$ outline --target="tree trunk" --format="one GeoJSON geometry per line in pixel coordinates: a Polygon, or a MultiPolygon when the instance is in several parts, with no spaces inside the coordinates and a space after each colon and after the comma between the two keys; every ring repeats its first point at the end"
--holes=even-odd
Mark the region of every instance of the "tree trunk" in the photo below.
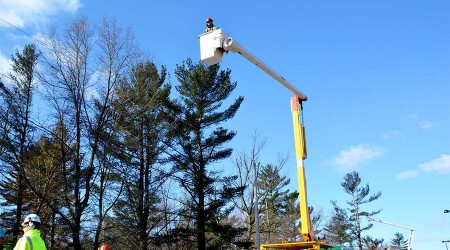
{"type": "Polygon", "coordinates": [[[205,227],[205,206],[204,185],[204,165],[203,167],[201,163],[200,170],[198,182],[199,206],[198,204],[197,228],[198,248],[200,250],[205,250],[206,248],[205,227]]]}

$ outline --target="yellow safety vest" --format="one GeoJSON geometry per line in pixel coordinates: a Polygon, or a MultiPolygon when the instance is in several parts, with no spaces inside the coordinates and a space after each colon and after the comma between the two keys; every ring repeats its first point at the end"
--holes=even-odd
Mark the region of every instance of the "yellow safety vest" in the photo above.
{"type": "Polygon", "coordinates": [[[24,236],[19,239],[14,248],[14,250],[46,250],[45,242],[44,242],[40,236],[40,231],[36,229],[31,229],[31,230],[25,233],[24,236]]]}
{"type": "Polygon", "coordinates": [[[214,26],[210,28],[206,28],[205,31],[205,33],[208,33],[218,29],[218,27],[214,25],[214,26]]]}

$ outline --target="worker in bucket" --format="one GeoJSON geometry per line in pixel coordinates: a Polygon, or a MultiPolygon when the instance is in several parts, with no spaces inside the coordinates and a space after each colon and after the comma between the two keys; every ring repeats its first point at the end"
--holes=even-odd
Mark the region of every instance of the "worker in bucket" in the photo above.
{"type": "Polygon", "coordinates": [[[27,250],[31,249],[36,250],[46,250],[45,242],[41,239],[40,233],[41,221],[38,215],[34,214],[30,214],[23,220],[22,227],[24,232],[24,236],[19,239],[14,248],[14,250],[27,250]]]}
{"type": "Polygon", "coordinates": [[[206,20],[206,26],[205,33],[208,33],[213,31],[219,28],[213,24],[213,19],[209,17],[206,20]]]}

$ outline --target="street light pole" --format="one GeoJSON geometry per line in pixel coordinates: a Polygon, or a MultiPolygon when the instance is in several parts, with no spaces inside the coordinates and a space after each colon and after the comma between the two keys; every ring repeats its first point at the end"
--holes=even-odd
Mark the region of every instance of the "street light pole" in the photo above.
{"type": "Polygon", "coordinates": [[[448,250],[448,248],[447,243],[450,242],[450,240],[445,240],[447,241],[442,241],[442,243],[445,243],[446,247],[447,250],[448,250]]]}
{"type": "MultiPolygon", "coordinates": [[[[442,241],[442,243],[445,243],[446,247],[447,250],[448,250],[448,248],[447,243],[450,242],[450,240],[445,240],[447,241],[442,241]]],[[[444,213],[450,213],[450,210],[446,209],[445,208],[444,213]]]]}
{"type": "Polygon", "coordinates": [[[255,241],[256,249],[259,250],[260,248],[260,235],[259,214],[258,193],[257,186],[258,176],[258,172],[257,163],[255,162],[253,162],[253,178],[254,176],[253,183],[254,201],[255,221],[255,241]]]}

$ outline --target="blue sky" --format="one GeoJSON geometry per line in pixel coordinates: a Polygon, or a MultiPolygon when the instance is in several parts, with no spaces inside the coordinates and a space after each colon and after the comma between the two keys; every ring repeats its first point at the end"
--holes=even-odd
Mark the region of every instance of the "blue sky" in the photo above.
{"type": "MultiPolygon", "coordinates": [[[[115,18],[120,24],[133,30],[140,47],[147,51],[157,64],[167,66],[174,84],[173,69],[185,59],[200,60],[198,35],[203,32],[205,17],[212,17],[219,26],[249,51],[279,73],[310,98],[304,105],[304,119],[307,132],[308,158],[305,162],[309,204],[329,215],[332,200],[343,206],[349,198],[340,187],[344,174],[358,170],[364,183],[368,183],[373,193],[380,191],[382,195],[378,200],[366,206],[367,210],[384,209],[376,218],[416,229],[413,245],[414,250],[445,249],[444,240],[450,240],[450,214],[444,214],[442,210],[450,208],[450,2],[446,0],[424,1],[264,1],[162,1],[87,1],[71,0],[9,1],[1,0],[0,5],[0,18],[34,36],[47,32],[51,25],[60,25],[74,17],[85,14],[93,23],[105,16],[115,18]]],[[[227,126],[239,132],[231,146],[239,153],[250,149],[251,137],[255,132],[267,140],[261,159],[262,163],[276,163],[278,155],[289,155],[289,161],[283,171],[292,179],[292,189],[296,188],[296,171],[290,105],[291,93],[276,81],[238,54],[230,53],[224,56],[221,66],[232,70],[232,79],[239,83],[233,97],[244,96],[245,100],[238,114],[227,126]]],[[[31,40],[21,32],[0,20],[0,69],[3,73],[8,69],[9,59],[15,49],[20,49],[31,40]]],[[[408,235],[408,230],[377,223],[369,233],[373,237],[390,240],[396,231],[408,235]]],[[[223,163],[224,168],[231,167],[231,161],[223,163]]]]}

